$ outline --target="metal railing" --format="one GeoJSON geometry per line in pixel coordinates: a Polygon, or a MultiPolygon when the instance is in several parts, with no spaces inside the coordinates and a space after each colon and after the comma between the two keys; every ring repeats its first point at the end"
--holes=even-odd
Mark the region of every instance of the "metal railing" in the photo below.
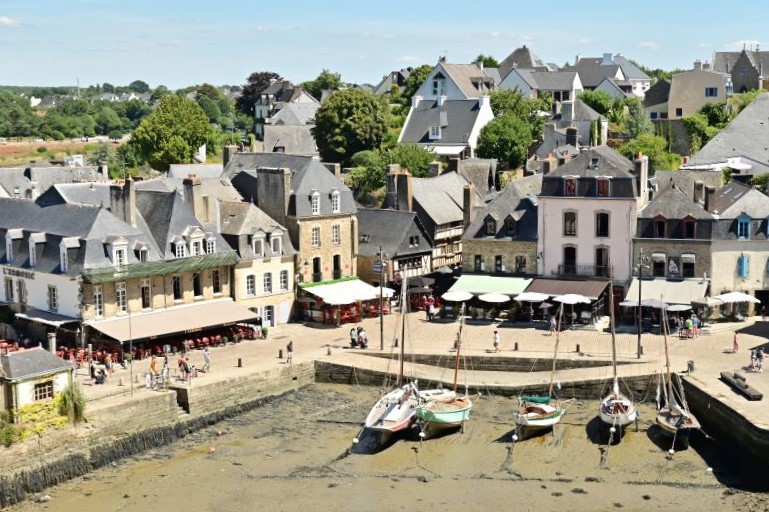
{"type": "Polygon", "coordinates": [[[577,265],[559,264],[557,271],[553,272],[554,275],[565,277],[571,276],[578,277],[594,277],[609,278],[610,274],[610,267],[603,265],[577,265]]]}

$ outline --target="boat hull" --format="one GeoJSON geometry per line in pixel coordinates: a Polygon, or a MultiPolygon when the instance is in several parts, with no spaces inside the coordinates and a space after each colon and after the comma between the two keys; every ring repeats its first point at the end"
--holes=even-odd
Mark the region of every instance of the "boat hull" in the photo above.
{"type": "Polygon", "coordinates": [[[599,416],[601,421],[611,426],[619,427],[623,427],[636,421],[638,415],[633,403],[626,396],[611,394],[603,399],[599,408],[599,416]]]}
{"type": "Polygon", "coordinates": [[[382,396],[372,408],[365,421],[365,427],[372,430],[386,432],[397,432],[409,427],[414,419],[418,400],[414,391],[410,384],[401,388],[392,391],[382,396]]]}
{"type": "Polygon", "coordinates": [[[523,403],[515,414],[515,418],[516,424],[520,427],[531,429],[542,429],[551,428],[559,422],[565,413],[565,409],[559,404],[523,403]]]}
{"type": "Polygon", "coordinates": [[[659,409],[656,419],[656,423],[664,434],[671,436],[676,436],[684,434],[688,434],[695,430],[699,430],[700,426],[699,422],[694,416],[689,413],[685,416],[671,411],[667,408],[659,409]]]}
{"type": "Polygon", "coordinates": [[[421,421],[437,427],[441,426],[447,428],[461,425],[469,419],[473,404],[470,400],[463,398],[458,398],[450,402],[444,402],[432,401],[420,406],[416,410],[416,416],[421,421]]]}

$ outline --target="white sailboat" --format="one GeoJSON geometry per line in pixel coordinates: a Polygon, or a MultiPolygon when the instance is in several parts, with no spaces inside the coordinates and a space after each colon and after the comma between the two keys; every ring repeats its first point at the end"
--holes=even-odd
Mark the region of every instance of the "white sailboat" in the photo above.
{"type": "MultiPolygon", "coordinates": [[[[619,381],[617,371],[617,357],[615,327],[614,296],[612,295],[610,299],[610,322],[612,349],[612,366],[613,374],[612,389],[610,393],[602,399],[599,408],[599,416],[602,422],[614,429],[620,428],[620,435],[623,427],[637,420],[638,413],[632,400],[621,392],[619,388],[619,381]]],[[[610,280],[610,289],[614,289],[611,286],[610,280]]]]}

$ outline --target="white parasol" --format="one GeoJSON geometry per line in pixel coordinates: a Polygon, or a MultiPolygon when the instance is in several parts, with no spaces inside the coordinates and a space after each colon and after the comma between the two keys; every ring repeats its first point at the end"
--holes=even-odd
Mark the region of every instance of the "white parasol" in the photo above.
{"type": "MultiPolygon", "coordinates": [[[[388,298],[392,297],[395,293],[395,290],[391,288],[385,287],[381,288],[382,293],[382,297],[388,298]]],[[[378,295],[378,289],[377,291],[377,297],[378,295]]]]}
{"type": "Polygon", "coordinates": [[[465,291],[450,291],[443,294],[441,298],[445,301],[458,302],[463,302],[468,300],[472,298],[473,294],[469,292],[465,291]]]}
{"type": "Polygon", "coordinates": [[[485,293],[487,294],[479,295],[478,299],[485,302],[494,303],[501,303],[506,302],[511,300],[509,296],[504,294],[498,293],[485,293]]]}
{"type": "Polygon", "coordinates": [[[738,303],[743,302],[760,303],[760,300],[746,293],[742,292],[731,292],[715,296],[714,298],[720,300],[724,303],[738,303]]]}
{"type": "Polygon", "coordinates": [[[591,301],[590,299],[582,295],[576,294],[568,294],[559,296],[553,298],[554,301],[560,302],[563,304],[568,304],[573,305],[579,303],[585,303],[589,304],[591,301]]]}
{"type": "Polygon", "coordinates": [[[516,301],[524,302],[540,302],[548,299],[549,295],[543,293],[535,292],[524,292],[517,295],[515,298],[516,301]]]}
{"type": "Polygon", "coordinates": [[[646,299],[641,301],[641,305],[645,307],[651,307],[657,309],[666,309],[669,307],[668,304],[656,299],[646,299]]]}
{"type": "Polygon", "coordinates": [[[692,309],[692,305],[680,304],[673,304],[668,307],[667,310],[673,312],[678,312],[690,310],[692,309]]]}

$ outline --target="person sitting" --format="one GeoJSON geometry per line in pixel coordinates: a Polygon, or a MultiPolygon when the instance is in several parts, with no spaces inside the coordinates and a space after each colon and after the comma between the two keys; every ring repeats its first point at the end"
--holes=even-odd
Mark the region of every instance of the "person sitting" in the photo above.
{"type": "Polygon", "coordinates": [[[107,375],[104,369],[100,369],[98,373],[95,377],[95,384],[99,385],[104,384],[105,384],[107,377],[107,375]]]}

